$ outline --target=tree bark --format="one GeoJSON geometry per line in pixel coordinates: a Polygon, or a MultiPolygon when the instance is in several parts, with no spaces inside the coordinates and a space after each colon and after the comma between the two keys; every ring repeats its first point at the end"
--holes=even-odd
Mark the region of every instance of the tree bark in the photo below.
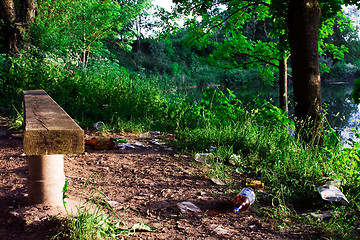
{"type": "Polygon", "coordinates": [[[35,16],[36,0],[20,0],[19,5],[15,4],[14,0],[0,0],[0,19],[3,20],[2,34],[3,40],[2,38],[3,43],[2,44],[5,52],[10,53],[18,52],[19,47],[23,42],[25,35],[28,42],[29,36],[28,32],[29,28],[29,24],[33,21],[35,16]]]}
{"type": "Polygon", "coordinates": [[[4,24],[2,28],[3,43],[4,51],[7,52],[17,51],[17,41],[19,34],[18,30],[15,26],[16,22],[16,17],[15,6],[13,0],[0,0],[0,14],[2,21],[3,19],[4,24]]]}
{"type": "Polygon", "coordinates": [[[278,69],[279,73],[279,89],[280,107],[284,112],[288,113],[288,89],[287,85],[288,81],[287,74],[288,76],[287,67],[287,62],[289,57],[290,56],[286,54],[286,52],[284,48],[286,35],[282,35],[279,37],[280,51],[282,56],[279,60],[279,65],[278,69]]]}
{"type": "Polygon", "coordinates": [[[136,22],[136,29],[137,33],[136,38],[136,52],[141,52],[141,16],[139,16],[136,22]]]}
{"type": "Polygon", "coordinates": [[[321,139],[323,128],[323,123],[320,74],[318,54],[318,31],[321,13],[321,9],[318,0],[288,0],[288,17],[289,39],[292,63],[292,71],[295,109],[296,127],[296,131],[305,142],[315,141],[321,139]]]}
{"type": "Polygon", "coordinates": [[[285,57],[279,60],[279,89],[280,103],[280,107],[284,112],[288,113],[288,94],[287,81],[288,83],[287,76],[287,57],[285,57]]]}

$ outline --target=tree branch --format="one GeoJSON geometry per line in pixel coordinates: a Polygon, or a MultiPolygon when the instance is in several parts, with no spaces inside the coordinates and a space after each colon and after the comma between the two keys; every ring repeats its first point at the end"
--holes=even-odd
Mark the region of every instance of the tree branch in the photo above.
{"type": "MultiPolygon", "coordinates": [[[[257,55],[253,55],[248,53],[244,53],[236,52],[235,53],[231,53],[230,55],[231,57],[235,57],[243,55],[250,57],[256,60],[258,61],[256,62],[260,62],[271,65],[275,67],[279,67],[280,66],[271,62],[273,60],[279,60],[276,58],[269,58],[266,60],[267,59],[263,59],[260,57],[264,57],[266,56],[257,55]]],[[[252,61],[255,62],[257,61],[252,61]]]]}
{"type": "Polygon", "coordinates": [[[245,6],[239,9],[238,9],[225,18],[224,20],[217,24],[213,26],[200,36],[194,39],[190,42],[190,44],[206,35],[212,30],[222,25],[233,16],[237,13],[245,9],[246,8],[250,7],[253,4],[249,4],[245,6]]]}

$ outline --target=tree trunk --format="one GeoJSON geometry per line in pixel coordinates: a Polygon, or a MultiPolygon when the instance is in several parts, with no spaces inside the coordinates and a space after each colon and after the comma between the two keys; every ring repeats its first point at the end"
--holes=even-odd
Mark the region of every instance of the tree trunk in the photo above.
{"type": "Polygon", "coordinates": [[[22,0],[21,3],[21,9],[20,14],[21,22],[22,22],[28,26],[34,19],[35,17],[36,4],[36,0],[22,0]]]}
{"type": "Polygon", "coordinates": [[[285,57],[279,60],[279,89],[280,103],[280,107],[284,112],[288,113],[288,100],[287,77],[287,57],[285,57]]]}
{"type": "Polygon", "coordinates": [[[19,32],[15,26],[16,22],[16,17],[15,6],[13,0],[0,0],[0,7],[1,19],[3,20],[4,24],[2,28],[3,43],[4,51],[10,53],[8,52],[12,52],[17,51],[17,42],[19,34],[19,32]]]}
{"type": "Polygon", "coordinates": [[[291,53],[294,97],[296,124],[296,131],[302,139],[306,142],[316,141],[321,139],[323,124],[320,75],[318,53],[318,33],[321,11],[318,0],[288,0],[288,17],[289,39],[291,53]]]}
{"type": "Polygon", "coordinates": [[[23,42],[25,36],[28,38],[25,40],[29,40],[29,36],[28,32],[29,28],[29,24],[34,20],[35,12],[36,0],[20,0],[18,5],[14,3],[14,0],[0,0],[0,18],[4,23],[2,30],[3,42],[2,44],[5,52],[10,53],[18,52],[19,47],[23,42]]]}
{"type": "Polygon", "coordinates": [[[141,52],[141,16],[139,16],[137,21],[136,22],[136,29],[137,33],[136,38],[136,52],[141,52]]]}
{"type": "Polygon", "coordinates": [[[280,107],[284,112],[288,113],[288,89],[287,85],[288,81],[287,74],[288,76],[287,67],[287,62],[289,57],[290,56],[286,54],[285,48],[284,50],[285,40],[285,35],[281,35],[279,38],[280,50],[282,56],[279,60],[279,68],[278,66],[279,74],[279,89],[280,107]]]}

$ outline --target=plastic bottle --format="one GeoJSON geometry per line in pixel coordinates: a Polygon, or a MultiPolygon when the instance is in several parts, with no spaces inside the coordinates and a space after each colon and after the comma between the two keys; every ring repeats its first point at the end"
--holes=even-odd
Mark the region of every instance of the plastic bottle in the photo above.
{"type": "Polygon", "coordinates": [[[94,137],[89,140],[85,140],[85,144],[89,146],[94,149],[99,150],[106,150],[113,149],[119,141],[125,141],[114,137],[105,137],[97,136],[99,137],[94,137]]]}
{"type": "Polygon", "coordinates": [[[207,163],[207,162],[212,160],[214,159],[214,155],[211,153],[196,153],[194,157],[195,161],[203,163],[207,163]]]}
{"type": "Polygon", "coordinates": [[[232,200],[234,208],[234,210],[233,208],[234,213],[238,213],[238,212],[247,210],[249,207],[249,206],[253,204],[255,200],[255,193],[253,189],[251,188],[243,188],[239,194],[232,200]]]}

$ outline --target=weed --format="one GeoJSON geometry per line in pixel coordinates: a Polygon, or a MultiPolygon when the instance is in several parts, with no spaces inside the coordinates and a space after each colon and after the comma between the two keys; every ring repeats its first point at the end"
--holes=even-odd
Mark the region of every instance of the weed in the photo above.
{"type": "Polygon", "coordinates": [[[65,183],[62,190],[63,195],[62,198],[63,205],[67,213],[68,213],[68,211],[66,207],[66,203],[65,199],[69,198],[70,197],[66,194],[68,190],[68,179],[66,179],[65,183]]]}
{"type": "MultiPolygon", "coordinates": [[[[77,67],[77,57],[71,54],[61,57],[32,48],[29,52],[23,52],[16,56],[0,55],[1,66],[0,71],[1,78],[0,85],[1,92],[4,97],[0,98],[1,109],[18,109],[13,113],[16,124],[22,122],[22,113],[21,94],[23,90],[41,88],[47,91],[68,113],[85,127],[93,126],[95,122],[102,121],[108,125],[108,129],[141,132],[150,129],[173,132],[177,135],[177,147],[180,151],[203,152],[213,145],[217,148],[215,161],[210,164],[209,175],[232,182],[242,182],[246,178],[256,178],[265,183],[265,188],[277,203],[274,208],[286,207],[313,210],[301,202],[319,203],[321,207],[328,208],[319,199],[316,187],[328,180],[338,179],[342,181],[341,189],[350,201],[349,206],[340,209],[324,227],[334,228],[338,223],[342,229],[353,228],[358,220],[360,199],[358,189],[360,160],[359,144],[355,143],[349,148],[341,150],[333,130],[324,134],[322,147],[305,144],[289,131],[295,124],[281,110],[264,100],[254,99],[246,104],[231,91],[222,92],[216,89],[205,88],[203,96],[197,101],[191,102],[171,91],[167,97],[163,88],[156,87],[159,83],[157,78],[148,79],[129,73],[117,63],[100,57],[89,64],[86,70],[77,67]],[[228,161],[234,153],[237,157],[237,161],[228,161]]],[[[116,234],[117,228],[109,217],[88,214],[86,208],[79,208],[84,212],[80,217],[74,217],[68,221],[70,228],[76,226],[73,231],[88,229],[86,225],[90,222],[99,228],[98,232],[116,234]]],[[[273,210],[270,214],[278,219],[287,212],[283,209],[273,210]]],[[[338,234],[346,237],[352,234],[344,230],[338,234]]],[[[174,71],[179,68],[174,65],[174,71]]]]}
{"type": "Polygon", "coordinates": [[[15,117],[11,118],[6,121],[9,128],[10,129],[19,130],[17,131],[22,130],[23,126],[24,119],[23,114],[18,111],[14,105],[13,108],[16,114],[15,117]]]}
{"type": "MultiPolygon", "coordinates": [[[[338,214],[325,224],[321,224],[322,228],[334,228],[335,224],[343,226],[350,226],[346,221],[358,221],[358,217],[353,212],[359,213],[359,195],[356,182],[360,181],[359,162],[359,144],[354,142],[352,148],[342,149],[338,147],[339,140],[331,129],[325,133],[322,147],[310,144],[305,144],[298,138],[294,137],[288,129],[294,125],[280,111],[266,103],[261,104],[247,109],[242,105],[238,105],[239,109],[235,109],[236,105],[229,104],[229,98],[225,98],[222,94],[216,94],[212,90],[205,93],[205,98],[198,107],[199,126],[193,129],[178,130],[179,147],[197,152],[206,150],[211,146],[217,146],[216,157],[210,165],[210,170],[206,166],[207,176],[225,179],[229,182],[235,181],[234,186],[238,186],[237,182],[244,183],[245,178],[261,179],[265,184],[265,189],[272,201],[259,199],[263,204],[269,205],[269,209],[263,210],[264,217],[280,228],[291,228],[290,220],[295,219],[295,211],[313,211],[317,208],[324,210],[330,207],[321,200],[316,188],[331,179],[338,179],[342,181],[342,189],[347,197],[352,199],[350,206],[341,209],[336,206],[338,214]],[[229,161],[231,154],[236,156],[235,160],[229,161]],[[218,115],[223,115],[219,119],[218,115]]],[[[340,230],[336,236],[351,237],[351,233],[340,230]]]]}
{"type": "MultiPolygon", "coordinates": [[[[66,181],[63,190],[63,204],[68,214],[66,218],[60,218],[61,226],[57,234],[50,239],[55,239],[95,239],[116,239],[121,236],[126,236],[133,234],[137,231],[154,231],[158,229],[151,227],[145,223],[139,222],[128,228],[124,228],[125,223],[117,220],[116,214],[108,203],[107,203],[105,195],[99,191],[94,183],[90,196],[87,201],[80,204],[76,213],[69,213],[66,207],[65,199],[70,197],[66,195],[68,187],[68,181],[66,181]]],[[[84,187],[93,180],[89,179],[84,185],[84,187]]]]}

